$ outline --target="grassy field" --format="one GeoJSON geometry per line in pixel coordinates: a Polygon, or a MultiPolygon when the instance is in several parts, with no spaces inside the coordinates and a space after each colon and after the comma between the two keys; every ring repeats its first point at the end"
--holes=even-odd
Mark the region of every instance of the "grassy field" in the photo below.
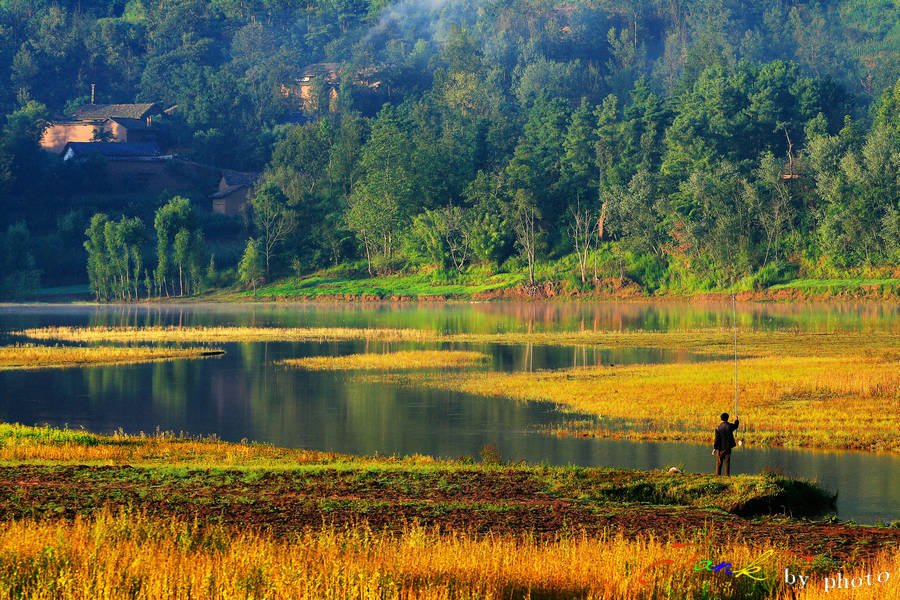
{"type": "Polygon", "coordinates": [[[484,364],[491,359],[487,354],[470,351],[458,351],[425,350],[421,351],[403,351],[384,353],[371,353],[342,356],[321,356],[281,360],[278,364],[310,370],[364,370],[387,371],[442,368],[457,368],[484,364]]]}
{"type": "Polygon", "coordinates": [[[94,365],[131,363],[204,357],[223,354],[222,350],[206,348],[169,348],[96,346],[84,347],[42,346],[26,344],[0,347],[0,370],[21,369],[76,367],[94,365]]]}
{"type": "Polygon", "coordinates": [[[453,298],[469,298],[476,294],[505,288],[524,283],[525,277],[521,274],[506,273],[484,277],[478,275],[461,278],[459,282],[445,283],[435,283],[431,274],[391,275],[379,277],[350,278],[344,277],[311,276],[300,279],[288,279],[260,288],[255,292],[244,292],[235,296],[244,299],[255,296],[294,298],[340,297],[379,298],[389,299],[393,297],[424,298],[430,297],[453,298]]]}
{"type": "Polygon", "coordinates": [[[788,289],[795,289],[822,292],[832,291],[836,292],[849,291],[858,291],[867,288],[879,288],[897,293],[900,289],[900,278],[881,278],[877,279],[867,278],[852,278],[850,279],[798,279],[782,284],[774,285],[767,289],[773,290],[788,289]]]}
{"type": "MultiPolygon", "coordinates": [[[[1,424],[0,435],[0,597],[37,598],[550,598],[657,599],[668,598],[749,599],[826,598],[824,584],[839,568],[845,576],[897,571],[900,529],[860,527],[766,516],[775,504],[795,510],[805,506],[828,507],[831,497],[809,484],[770,475],[717,478],[709,475],[440,461],[424,457],[359,457],[160,435],[139,437],[1,424]],[[784,569],[810,576],[808,586],[796,596],[783,582],[784,569]]],[[[889,583],[862,589],[853,598],[884,598],[898,589],[894,576],[889,583]]]]}
{"type": "MultiPolygon", "coordinates": [[[[374,277],[337,275],[330,272],[324,272],[299,278],[286,278],[252,291],[217,293],[214,297],[223,300],[244,300],[256,298],[287,300],[320,298],[350,300],[405,299],[422,299],[437,298],[468,299],[480,294],[495,292],[510,292],[513,297],[529,297],[519,287],[527,281],[525,273],[511,272],[491,274],[481,268],[447,279],[436,278],[433,272],[395,274],[374,277]]],[[[848,277],[838,279],[796,279],[760,288],[755,286],[753,277],[749,277],[738,285],[737,292],[761,300],[776,300],[794,297],[839,298],[855,297],[880,299],[895,298],[900,294],[900,277],[848,277]]],[[[622,281],[615,278],[604,279],[596,284],[596,289],[578,287],[572,279],[572,264],[542,264],[538,270],[538,280],[541,287],[544,282],[553,282],[554,294],[564,298],[623,297],[622,281]]],[[[712,289],[642,289],[638,283],[626,278],[624,282],[628,292],[625,296],[665,296],[688,297],[695,295],[730,295],[730,288],[712,289]]]]}

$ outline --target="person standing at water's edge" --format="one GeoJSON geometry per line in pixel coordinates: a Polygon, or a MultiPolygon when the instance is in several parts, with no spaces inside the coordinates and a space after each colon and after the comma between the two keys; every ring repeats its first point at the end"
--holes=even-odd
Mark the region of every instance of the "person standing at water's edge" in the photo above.
{"type": "Polygon", "coordinates": [[[731,451],[736,445],[733,433],[739,426],[739,421],[738,417],[733,424],[728,422],[729,417],[728,413],[721,413],[721,423],[717,426],[715,431],[714,452],[717,456],[716,465],[716,475],[721,475],[723,464],[726,477],[730,474],[730,459],[731,451]]]}

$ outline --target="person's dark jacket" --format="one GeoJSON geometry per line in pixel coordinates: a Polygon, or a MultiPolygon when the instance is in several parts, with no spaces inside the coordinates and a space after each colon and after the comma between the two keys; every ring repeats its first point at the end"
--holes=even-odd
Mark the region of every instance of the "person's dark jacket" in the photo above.
{"type": "Polygon", "coordinates": [[[739,419],[735,419],[733,424],[726,421],[721,422],[716,428],[715,435],[714,449],[721,451],[729,451],[736,446],[736,443],[732,432],[737,429],[739,425],[739,419]]]}

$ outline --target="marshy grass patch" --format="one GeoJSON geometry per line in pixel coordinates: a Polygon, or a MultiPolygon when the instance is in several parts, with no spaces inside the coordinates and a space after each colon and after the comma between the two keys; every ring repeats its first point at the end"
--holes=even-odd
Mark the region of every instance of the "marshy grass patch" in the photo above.
{"type": "MultiPolygon", "coordinates": [[[[602,420],[594,424],[583,419],[542,432],[563,436],[708,443],[711,424],[722,409],[732,406],[734,391],[734,362],[722,360],[696,363],[594,367],[528,372],[471,372],[447,377],[442,374],[423,373],[394,377],[389,374],[377,376],[382,381],[526,401],[549,401],[575,413],[600,416],[609,421],[625,420],[638,425],[625,428],[604,427],[602,420]]],[[[872,354],[841,356],[764,357],[739,360],[738,373],[741,426],[737,434],[747,445],[759,445],[900,451],[900,366],[895,359],[872,354]],[[808,427],[811,422],[821,426],[808,427]]]]}
{"type": "Polygon", "coordinates": [[[0,347],[0,370],[21,369],[57,368],[132,363],[205,357],[221,355],[225,352],[220,349],[199,347],[194,348],[93,346],[52,346],[28,344],[20,344],[0,347]]]}
{"type": "MultiPolygon", "coordinates": [[[[50,327],[25,329],[11,334],[32,339],[81,342],[244,342],[283,341],[345,341],[352,340],[397,341],[429,343],[520,344],[567,346],[592,346],[599,349],[617,349],[635,347],[669,350],[681,350],[698,354],[720,355],[733,353],[733,332],[731,328],[710,328],[669,331],[624,331],[590,330],[543,332],[511,331],[495,333],[446,333],[423,329],[371,328],[303,328],[230,326],[226,327],[171,327],[50,327]]],[[[900,352],[900,331],[804,331],[794,330],[760,331],[748,329],[738,331],[741,357],[885,355],[897,357],[900,352]]]]}
{"type": "Polygon", "coordinates": [[[468,367],[482,365],[490,361],[490,357],[483,353],[471,351],[418,350],[383,353],[370,353],[341,356],[321,356],[282,360],[277,363],[284,366],[312,370],[324,370],[329,371],[352,370],[383,371],[468,367]]]}
{"type": "Polygon", "coordinates": [[[180,342],[187,343],[212,342],[321,341],[367,340],[386,341],[432,341],[435,335],[431,332],[409,329],[314,328],[250,327],[237,326],[209,327],[171,327],[50,327],[22,330],[11,334],[32,339],[80,342],[180,342]]]}

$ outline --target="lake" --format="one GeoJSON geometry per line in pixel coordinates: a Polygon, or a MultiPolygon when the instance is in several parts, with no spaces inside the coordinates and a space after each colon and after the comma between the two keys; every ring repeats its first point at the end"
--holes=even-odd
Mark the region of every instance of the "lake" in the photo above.
{"type": "MultiPolygon", "coordinates": [[[[227,353],[221,357],[130,365],[0,372],[0,420],[28,424],[48,424],[108,433],[120,428],[129,433],[167,431],[216,436],[229,441],[251,440],[285,446],[359,454],[422,454],[450,458],[478,455],[482,445],[495,444],[506,460],[553,464],[653,469],[678,465],[686,471],[714,472],[711,445],[618,441],[552,437],[535,430],[574,418],[547,404],[483,398],[460,393],[367,382],[345,373],[305,371],[274,366],[276,359],[318,355],[335,355],[428,347],[424,344],[353,341],[318,343],[218,343],[227,353]]],[[[219,305],[204,304],[124,306],[62,305],[0,305],[0,335],[4,344],[18,341],[7,333],[21,328],[66,325],[144,326],[177,325],[421,328],[445,333],[580,330],[669,330],[731,326],[731,304],[538,302],[530,303],[219,305]]],[[[751,440],[732,457],[733,472],[757,473],[765,468],[813,480],[838,493],[838,516],[862,523],[900,519],[900,456],[894,454],[754,448],[751,440]]],[[[738,325],[763,331],[786,330],[832,331],[837,329],[900,332],[899,305],[865,304],[739,304],[738,325]]],[[[509,371],[605,364],[627,364],[709,360],[688,352],[642,348],[607,349],[495,344],[456,344],[491,356],[487,369],[509,371]]],[[[710,433],[718,421],[717,410],[711,407],[710,433]]]]}

